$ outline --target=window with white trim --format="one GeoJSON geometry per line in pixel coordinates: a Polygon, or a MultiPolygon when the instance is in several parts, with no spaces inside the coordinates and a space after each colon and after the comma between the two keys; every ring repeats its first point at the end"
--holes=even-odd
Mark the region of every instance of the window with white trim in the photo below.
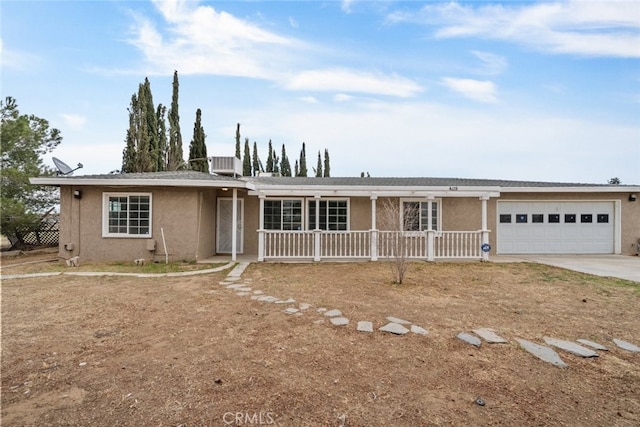
{"type": "Polygon", "coordinates": [[[150,193],[103,193],[103,237],[142,237],[147,238],[151,237],[151,229],[152,197],[150,193]]]}
{"type": "MultiPolygon", "coordinates": [[[[349,229],[349,205],[347,199],[321,199],[319,202],[319,224],[318,229],[323,230],[328,230],[345,231],[349,229]]],[[[316,199],[307,199],[308,213],[308,229],[312,230],[316,229],[316,199]]]]}
{"type": "Polygon", "coordinates": [[[302,230],[302,200],[298,199],[272,199],[264,201],[264,229],[269,230],[302,230]]]}
{"type": "Polygon", "coordinates": [[[428,229],[429,216],[431,216],[431,230],[440,231],[440,219],[441,213],[439,208],[440,204],[440,200],[433,200],[431,203],[432,207],[429,213],[428,201],[408,200],[401,200],[402,205],[401,218],[404,231],[424,231],[428,229]]]}

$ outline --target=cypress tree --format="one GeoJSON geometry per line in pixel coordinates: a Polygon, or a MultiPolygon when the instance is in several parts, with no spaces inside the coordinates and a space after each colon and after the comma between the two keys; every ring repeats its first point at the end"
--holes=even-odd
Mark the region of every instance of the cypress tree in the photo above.
{"type": "Polygon", "coordinates": [[[322,162],[321,153],[322,152],[318,151],[317,163],[317,167],[315,169],[315,176],[318,177],[322,177],[323,175],[322,166],[322,162]]]}
{"type": "Polygon", "coordinates": [[[328,149],[325,149],[324,154],[324,172],[323,176],[326,177],[330,177],[330,162],[328,149]]]}
{"type": "Polygon", "coordinates": [[[152,172],[155,165],[151,157],[151,152],[150,148],[147,115],[148,111],[146,107],[147,103],[146,97],[147,95],[144,84],[140,84],[138,92],[137,102],[133,105],[136,147],[136,163],[134,172],[152,172]]]}
{"type": "Polygon", "coordinates": [[[271,139],[270,141],[269,139],[268,148],[268,154],[266,164],[266,172],[270,173],[274,172],[274,156],[271,139]]]}
{"type": "Polygon", "coordinates": [[[291,176],[291,170],[290,163],[287,156],[286,151],[285,145],[283,143],[282,148],[282,154],[280,166],[281,175],[284,176],[291,176]]]}
{"type": "Polygon", "coordinates": [[[302,149],[300,155],[299,168],[299,172],[296,173],[296,177],[297,176],[307,177],[308,171],[307,172],[306,155],[306,149],[304,141],[302,144],[302,149]]]}
{"type": "Polygon", "coordinates": [[[245,138],[244,150],[243,165],[243,176],[252,176],[252,166],[250,152],[249,139],[245,138]]]}
{"type": "Polygon", "coordinates": [[[257,144],[254,140],[253,149],[253,160],[252,164],[253,170],[253,176],[258,176],[260,172],[263,172],[263,168],[258,155],[257,144]]]}
{"type": "Polygon", "coordinates": [[[136,172],[137,157],[136,148],[136,131],[135,122],[136,120],[134,116],[136,113],[135,105],[137,104],[137,98],[135,94],[133,94],[131,100],[130,108],[128,108],[129,114],[129,127],[127,130],[125,142],[126,142],[125,148],[123,151],[123,158],[121,170],[122,173],[136,172]]]}
{"type": "Polygon", "coordinates": [[[158,125],[158,129],[157,133],[158,137],[158,148],[157,171],[162,171],[166,170],[167,163],[168,145],[165,118],[166,111],[166,107],[159,103],[157,110],[156,115],[158,125]]]}
{"type": "Polygon", "coordinates": [[[240,137],[241,139],[240,130],[240,123],[237,124],[237,125],[235,137],[235,157],[239,159],[241,159],[241,152],[240,137]]]}
{"type": "Polygon", "coordinates": [[[174,71],[173,83],[172,100],[168,115],[169,127],[169,143],[167,157],[167,165],[166,170],[173,171],[180,169],[184,166],[184,162],[182,140],[179,119],[179,104],[178,106],[179,91],[178,72],[174,71]]]}
{"type": "Polygon", "coordinates": [[[300,173],[298,161],[297,159],[295,162],[294,172],[294,176],[298,177],[299,175],[300,177],[300,173]]]}
{"type": "Polygon", "coordinates": [[[193,138],[190,145],[189,154],[189,168],[195,171],[205,172],[209,173],[209,167],[207,157],[207,153],[205,141],[206,136],[203,128],[201,124],[201,109],[198,108],[196,112],[196,117],[194,127],[193,138]]]}
{"type": "Polygon", "coordinates": [[[146,121],[146,129],[148,133],[148,160],[149,164],[145,168],[148,172],[153,172],[164,169],[158,167],[158,163],[161,156],[159,151],[157,114],[153,99],[150,83],[146,77],[142,88],[144,92],[144,97],[140,96],[139,98],[145,101],[141,107],[144,109],[144,117],[146,121]]]}

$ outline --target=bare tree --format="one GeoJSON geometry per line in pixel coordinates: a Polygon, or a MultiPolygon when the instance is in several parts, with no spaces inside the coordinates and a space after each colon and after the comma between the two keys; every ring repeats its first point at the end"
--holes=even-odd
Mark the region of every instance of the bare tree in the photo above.
{"type": "Polygon", "coordinates": [[[386,199],[379,199],[379,206],[377,210],[377,215],[379,227],[378,242],[378,247],[382,249],[382,253],[389,259],[396,284],[402,284],[409,266],[408,247],[409,242],[408,233],[413,233],[413,230],[419,231],[420,203],[407,203],[401,204],[399,199],[384,198],[386,199]]]}

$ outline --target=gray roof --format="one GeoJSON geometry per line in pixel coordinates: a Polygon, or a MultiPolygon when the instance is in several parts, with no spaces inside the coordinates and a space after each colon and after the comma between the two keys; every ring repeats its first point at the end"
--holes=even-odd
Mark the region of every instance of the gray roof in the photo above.
{"type": "Polygon", "coordinates": [[[547,187],[620,187],[607,184],[568,183],[530,181],[493,180],[489,179],[448,178],[426,177],[256,177],[248,179],[260,185],[276,185],[281,186],[290,185],[313,186],[334,186],[339,187],[343,186],[408,187],[490,187],[513,188],[530,187],[534,188],[547,187]]]}
{"type": "Polygon", "coordinates": [[[190,180],[227,181],[238,179],[232,177],[215,175],[203,172],[193,171],[189,170],[187,171],[171,171],[155,172],[133,173],[123,173],[105,174],[89,175],[67,176],[61,176],[57,177],[71,180],[78,179],[85,179],[130,180],[140,179],[141,180],[190,180]]]}

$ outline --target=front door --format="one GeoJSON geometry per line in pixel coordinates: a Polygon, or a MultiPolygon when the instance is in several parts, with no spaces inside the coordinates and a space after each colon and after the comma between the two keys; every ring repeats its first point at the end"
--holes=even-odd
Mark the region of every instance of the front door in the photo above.
{"type": "MultiPolygon", "coordinates": [[[[232,253],[232,232],[233,210],[233,198],[217,198],[217,230],[216,234],[217,238],[217,253],[232,253]]],[[[236,253],[243,253],[243,220],[244,214],[243,210],[244,204],[244,199],[237,199],[237,228],[236,253]]]]}

